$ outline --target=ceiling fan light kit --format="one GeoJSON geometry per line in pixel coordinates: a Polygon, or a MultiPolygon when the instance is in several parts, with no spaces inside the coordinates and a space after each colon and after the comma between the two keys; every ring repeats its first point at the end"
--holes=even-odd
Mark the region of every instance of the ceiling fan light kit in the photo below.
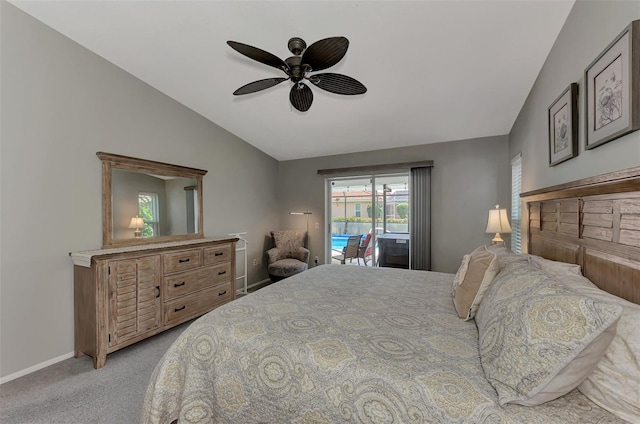
{"type": "Polygon", "coordinates": [[[317,41],[307,48],[306,42],[298,37],[293,37],[288,42],[288,48],[294,56],[283,60],[272,54],[258,48],[234,41],[226,41],[229,46],[245,56],[264,64],[282,70],[288,78],[268,78],[249,83],[237,89],[233,95],[243,95],[257,92],[277,85],[284,81],[290,80],[292,85],[289,97],[291,104],[299,111],[306,112],[310,108],[313,101],[313,93],[304,80],[308,81],[319,88],[336,94],[347,95],[353,95],[364,94],[367,90],[365,86],[354,78],[345,75],[333,73],[322,73],[310,75],[311,72],[321,71],[337,64],[344,56],[348,48],[349,42],[345,37],[332,37],[317,41]]]}

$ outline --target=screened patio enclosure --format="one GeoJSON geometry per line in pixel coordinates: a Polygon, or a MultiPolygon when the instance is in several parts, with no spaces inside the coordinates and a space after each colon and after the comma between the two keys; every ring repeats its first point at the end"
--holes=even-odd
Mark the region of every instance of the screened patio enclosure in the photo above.
{"type": "Polygon", "coordinates": [[[328,205],[330,228],[330,252],[334,262],[340,257],[350,237],[353,241],[354,236],[360,236],[360,253],[355,257],[349,257],[344,263],[372,266],[396,266],[409,268],[409,242],[408,238],[410,217],[409,173],[349,178],[335,178],[328,180],[330,197],[328,205]],[[381,249],[389,251],[390,242],[380,242],[386,237],[390,240],[396,240],[393,244],[402,245],[398,251],[401,258],[393,264],[384,260],[380,260],[381,249]],[[406,237],[394,238],[390,235],[406,235],[406,237]]]}

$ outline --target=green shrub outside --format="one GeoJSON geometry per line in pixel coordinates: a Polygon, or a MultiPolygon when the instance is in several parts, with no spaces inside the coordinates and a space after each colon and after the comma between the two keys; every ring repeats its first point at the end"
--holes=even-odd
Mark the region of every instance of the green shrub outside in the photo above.
{"type": "MultiPolygon", "coordinates": [[[[357,223],[371,223],[373,219],[365,217],[358,217],[353,216],[349,217],[334,217],[331,222],[345,222],[345,221],[357,223]]],[[[387,218],[387,223],[408,223],[408,219],[396,218],[387,218]]]]}
{"type": "Polygon", "coordinates": [[[402,219],[406,219],[408,216],[409,203],[400,203],[396,205],[396,210],[398,214],[402,219]]]}

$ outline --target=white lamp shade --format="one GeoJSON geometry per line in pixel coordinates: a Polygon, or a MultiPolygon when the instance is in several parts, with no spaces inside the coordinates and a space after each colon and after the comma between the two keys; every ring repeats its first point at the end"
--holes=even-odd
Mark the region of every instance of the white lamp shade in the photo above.
{"type": "Polygon", "coordinates": [[[488,224],[487,222],[486,233],[511,233],[512,230],[508,221],[506,209],[500,209],[497,205],[497,208],[489,211],[488,224]]]}
{"type": "Polygon", "coordinates": [[[143,218],[137,216],[132,218],[128,228],[132,229],[136,229],[143,228],[145,224],[143,218]]]}

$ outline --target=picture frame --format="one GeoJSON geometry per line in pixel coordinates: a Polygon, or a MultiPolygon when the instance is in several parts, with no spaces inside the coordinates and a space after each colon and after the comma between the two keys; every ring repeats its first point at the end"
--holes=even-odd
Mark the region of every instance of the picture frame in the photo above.
{"type": "Polygon", "coordinates": [[[578,155],[578,110],[577,106],[578,92],[578,83],[571,83],[548,108],[548,129],[549,151],[549,166],[554,166],[578,155]]]}
{"type": "Polygon", "coordinates": [[[623,136],[640,128],[640,20],[635,20],[630,23],[604,50],[586,69],[584,74],[585,120],[585,149],[591,149],[623,136]]]}

